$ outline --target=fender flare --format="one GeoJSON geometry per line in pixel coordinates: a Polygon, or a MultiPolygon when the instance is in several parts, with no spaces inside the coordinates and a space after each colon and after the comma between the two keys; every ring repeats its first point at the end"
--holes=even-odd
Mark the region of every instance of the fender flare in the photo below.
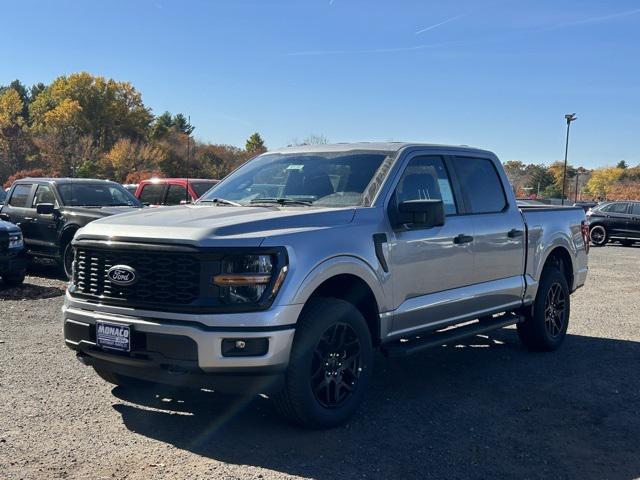
{"type": "Polygon", "coordinates": [[[354,276],[365,282],[372,292],[376,300],[378,311],[382,311],[385,304],[385,295],[381,285],[381,282],[374,269],[367,263],[358,257],[345,255],[341,255],[324,260],[316,265],[306,276],[299,286],[294,292],[291,298],[291,304],[305,304],[318,287],[327,280],[339,275],[345,274],[354,276]]]}

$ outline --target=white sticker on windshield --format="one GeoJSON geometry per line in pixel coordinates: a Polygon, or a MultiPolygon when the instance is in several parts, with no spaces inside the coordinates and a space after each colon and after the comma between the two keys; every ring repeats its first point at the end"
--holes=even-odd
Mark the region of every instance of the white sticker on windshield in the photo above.
{"type": "Polygon", "coordinates": [[[292,164],[287,167],[286,170],[302,170],[304,167],[304,165],[298,165],[292,164]]]}

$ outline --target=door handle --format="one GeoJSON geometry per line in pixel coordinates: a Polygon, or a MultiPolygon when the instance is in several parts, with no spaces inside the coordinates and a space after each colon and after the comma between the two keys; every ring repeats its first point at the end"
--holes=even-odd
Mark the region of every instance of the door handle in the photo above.
{"type": "Polygon", "coordinates": [[[473,242],[474,239],[473,236],[466,235],[462,234],[460,234],[455,237],[454,236],[453,243],[456,244],[461,244],[473,242]]]}
{"type": "Polygon", "coordinates": [[[512,229],[507,233],[508,238],[518,238],[523,236],[524,232],[523,230],[515,229],[516,228],[512,229]]]}
{"type": "Polygon", "coordinates": [[[34,220],[34,218],[30,217],[24,217],[24,222],[29,222],[34,220]]]}

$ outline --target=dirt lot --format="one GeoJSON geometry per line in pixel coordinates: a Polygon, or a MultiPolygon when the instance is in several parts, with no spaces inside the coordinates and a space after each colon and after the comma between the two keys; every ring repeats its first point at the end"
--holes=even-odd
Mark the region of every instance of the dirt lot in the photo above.
{"type": "Polygon", "coordinates": [[[0,478],[127,478],[131,479],[198,478],[385,478],[585,478],[632,479],[640,476],[640,248],[607,247],[591,250],[589,283],[573,296],[570,334],[561,350],[552,354],[529,353],[520,346],[513,328],[498,332],[489,339],[477,338],[455,348],[443,348],[402,360],[378,359],[373,388],[360,413],[345,427],[323,432],[307,432],[279,422],[266,399],[242,400],[220,397],[211,393],[132,393],[109,386],[76,360],[62,342],[60,312],[64,284],[52,270],[40,267],[21,289],[0,289],[0,478]]]}

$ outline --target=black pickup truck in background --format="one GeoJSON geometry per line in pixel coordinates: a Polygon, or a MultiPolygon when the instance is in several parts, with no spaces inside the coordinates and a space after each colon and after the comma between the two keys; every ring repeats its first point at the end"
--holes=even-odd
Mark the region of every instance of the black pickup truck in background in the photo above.
{"type": "Polygon", "coordinates": [[[23,249],[23,238],[20,229],[15,225],[0,220],[0,276],[6,285],[11,286],[15,286],[23,283],[26,272],[26,263],[21,253],[23,249]]]}
{"type": "Polygon", "coordinates": [[[56,178],[28,178],[14,182],[0,210],[0,219],[14,223],[21,228],[24,238],[26,254],[31,257],[40,257],[52,259],[58,262],[70,279],[73,256],[73,252],[70,243],[77,230],[93,220],[143,207],[141,203],[118,183],[103,180],[56,178]]]}

